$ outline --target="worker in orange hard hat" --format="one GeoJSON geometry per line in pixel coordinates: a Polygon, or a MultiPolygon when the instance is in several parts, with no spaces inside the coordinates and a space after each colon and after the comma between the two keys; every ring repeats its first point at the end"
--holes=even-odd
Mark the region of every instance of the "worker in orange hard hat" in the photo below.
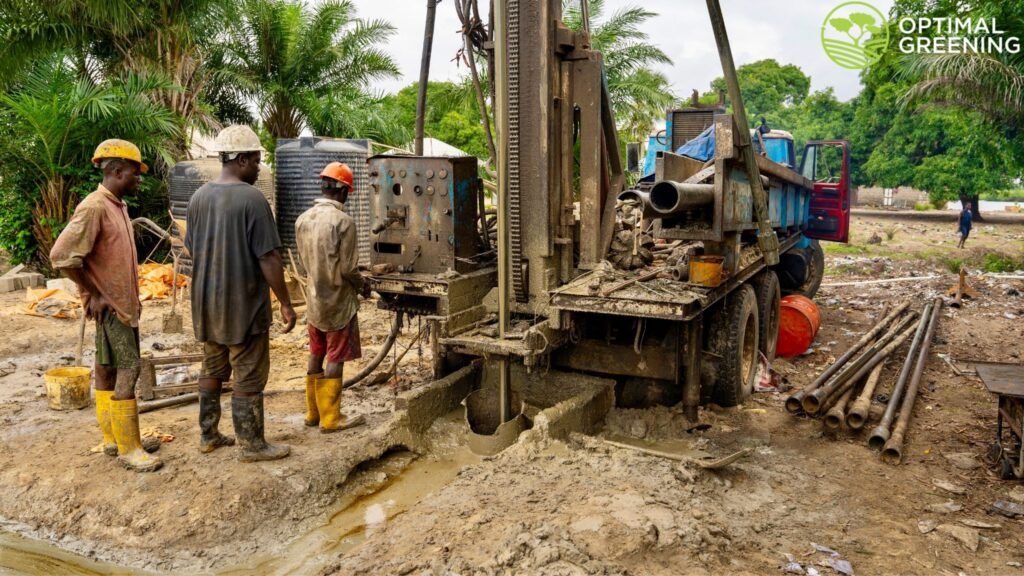
{"type": "Polygon", "coordinates": [[[163,465],[160,459],[147,453],[159,448],[159,440],[141,438],[135,388],[140,372],[139,324],[141,305],[138,293],[137,256],[131,221],[123,198],[137,194],[140,183],[140,174],[148,171],[138,147],[126,140],[110,139],[98,144],[91,161],[102,171],[103,179],[98,188],[79,203],[72,217],[52,247],[50,258],[52,265],[63,272],[78,285],[85,314],[96,321],[95,392],[97,420],[104,440],[92,450],[116,457],[128,469],[141,472],[155,471],[163,465]]]}
{"type": "Polygon", "coordinates": [[[306,285],[307,319],[310,355],[306,378],[306,426],[318,426],[323,433],[347,429],[365,423],[363,415],[347,419],[340,414],[344,362],[361,357],[357,314],[359,306],[357,295],[369,296],[369,285],[359,272],[356,227],[353,218],[344,211],[344,205],[353,187],[353,173],[348,165],[333,161],[325,167],[320,175],[322,197],[314,201],[314,205],[296,220],[296,241],[299,254],[308,276],[306,285]],[[325,357],[328,365],[324,370],[325,357]]]}

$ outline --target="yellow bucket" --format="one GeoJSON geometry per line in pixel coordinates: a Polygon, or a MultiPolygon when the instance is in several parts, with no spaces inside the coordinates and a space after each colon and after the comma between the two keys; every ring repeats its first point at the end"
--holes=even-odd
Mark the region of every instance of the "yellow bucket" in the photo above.
{"type": "Polygon", "coordinates": [[[90,385],[91,369],[84,367],[61,367],[48,370],[44,375],[50,408],[56,410],[73,410],[85,408],[90,405],[90,385]]]}
{"type": "Polygon", "coordinates": [[[694,284],[706,287],[713,288],[717,287],[721,284],[722,278],[722,270],[724,258],[719,256],[700,256],[693,258],[689,268],[689,281],[694,284]]]}

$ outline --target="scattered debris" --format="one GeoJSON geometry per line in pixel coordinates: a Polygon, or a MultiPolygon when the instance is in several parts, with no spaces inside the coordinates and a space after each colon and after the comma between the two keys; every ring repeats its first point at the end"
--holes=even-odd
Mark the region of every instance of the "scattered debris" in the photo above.
{"type": "Polygon", "coordinates": [[[951,524],[941,524],[936,529],[937,532],[941,532],[950,536],[961,543],[964,547],[973,552],[976,552],[980,543],[980,537],[978,531],[974,529],[962,526],[951,524]]]}
{"type": "Polygon", "coordinates": [[[945,480],[932,478],[932,484],[937,487],[948,492],[959,495],[962,495],[966,493],[966,489],[962,486],[945,480]]]}
{"type": "Polygon", "coordinates": [[[59,289],[42,289],[27,288],[25,299],[26,304],[22,309],[23,313],[33,316],[66,319],[78,318],[77,310],[82,307],[79,299],[74,295],[59,289]]]}
{"type": "Polygon", "coordinates": [[[957,468],[964,470],[973,470],[981,467],[981,463],[970,453],[960,452],[962,453],[957,453],[943,454],[944,458],[957,468]]]}
{"type": "Polygon", "coordinates": [[[1011,518],[1014,518],[1024,516],[1024,505],[1006,501],[1000,500],[993,503],[992,508],[992,512],[998,514],[1011,518]]]}
{"type": "Polygon", "coordinates": [[[1024,486],[1016,485],[1009,491],[1008,496],[1011,499],[1017,502],[1024,502],[1024,486]]]}
{"type": "Polygon", "coordinates": [[[796,561],[794,556],[790,554],[785,555],[786,560],[786,564],[782,568],[783,573],[792,574],[805,574],[805,570],[803,568],[801,564],[796,561]]]}
{"type": "Polygon", "coordinates": [[[926,519],[928,520],[920,520],[918,523],[918,530],[923,534],[927,534],[935,530],[938,524],[935,520],[926,519]]]}
{"type": "Polygon", "coordinates": [[[1001,529],[1002,526],[999,524],[993,524],[971,519],[962,519],[958,521],[963,524],[974,528],[985,529],[1001,529]]]}
{"type": "Polygon", "coordinates": [[[828,554],[835,558],[841,557],[840,553],[835,550],[828,547],[817,544],[812,542],[811,544],[814,550],[814,551],[828,554]]]}
{"type": "MultiPolygon", "coordinates": [[[[164,299],[170,297],[172,285],[175,279],[174,270],[171,264],[151,263],[140,265],[138,270],[139,284],[139,297],[142,302],[157,299],[164,299]]],[[[188,277],[180,273],[177,277],[177,286],[181,288],[188,285],[188,277]]]]}
{"type": "Polygon", "coordinates": [[[827,562],[830,567],[837,572],[838,572],[847,576],[853,576],[853,571],[852,564],[846,560],[835,558],[830,558],[827,562]]]}
{"type": "Polygon", "coordinates": [[[961,511],[963,507],[959,504],[952,501],[947,501],[943,503],[932,504],[926,507],[927,510],[934,513],[943,514],[953,513],[961,511]]]}

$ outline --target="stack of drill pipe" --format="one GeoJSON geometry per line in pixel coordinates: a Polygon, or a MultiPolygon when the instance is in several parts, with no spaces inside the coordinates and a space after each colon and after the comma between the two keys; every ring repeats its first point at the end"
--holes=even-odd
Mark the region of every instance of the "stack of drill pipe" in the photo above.
{"type": "Polygon", "coordinates": [[[924,335],[927,331],[929,321],[935,306],[934,303],[928,303],[924,308],[918,328],[921,335],[921,340],[915,338],[917,346],[912,346],[908,353],[892,391],[885,411],[881,418],[879,423],[869,436],[868,445],[875,449],[881,449],[890,437],[890,429],[908,380],[918,356],[924,335]]]}
{"type": "Polygon", "coordinates": [[[791,413],[799,413],[802,409],[802,401],[804,397],[822,385],[837,372],[854,356],[865,346],[872,342],[901,314],[910,306],[909,301],[899,306],[885,316],[866,333],[838,359],[830,366],[809,385],[787,398],[785,405],[787,410],[791,413]]]}
{"type": "MultiPolygon", "coordinates": [[[[839,429],[846,418],[848,417],[846,413],[850,401],[854,394],[855,387],[850,387],[846,393],[827,411],[823,421],[826,428],[834,430],[839,429]]],[[[885,362],[883,361],[878,363],[868,376],[861,393],[861,397],[866,394],[870,397],[880,378],[885,362]]]]}
{"type": "MultiPolygon", "coordinates": [[[[849,428],[856,430],[861,429],[867,422],[872,398],[879,379],[874,372],[861,394],[854,402],[846,415],[846,423],[849,428]]],[[[930,315],[932,304],[928,303],[925,307],[920,319],[917,330],[909,349],[897,380],[894,392],[902,390],[911,366],[921,343],[930,315]]]]}
{"type": "Polygon", "coordinates": [[[881,456],[884,462],[894,465],[899,464],[902,459],[902,451],[904,436],[911,417],[920,381],[927,362],[931,342],[934,336],[943,302],[941,298],[936,298],[930,317],[927,332],[922,343],[912,378],[906,392],[906,396],[901,407],[899,418],[892,431],[892,435],[884,445],[881,456]]]}
{"type": "Polygon", "coordinates": [[[914,330],[913,326],[909,326],[918,314],[913,312],[904,317],[880,338],[872,344],[853,362],[837,374],[831,381],[812,391],[803,398],[801,404],[805,413],[813,415],[818,413],[827,402],[832,398],[830,405],[840,398],[857,382],[878,364],[886,358],[907,339],[914,330]]]}

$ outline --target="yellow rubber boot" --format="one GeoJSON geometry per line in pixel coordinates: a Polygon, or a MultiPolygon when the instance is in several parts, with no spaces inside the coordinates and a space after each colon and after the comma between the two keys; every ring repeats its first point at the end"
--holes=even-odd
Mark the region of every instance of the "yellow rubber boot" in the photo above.
{"type": "Polygon", "coordinates": [[[316,391],[316,382],[322,373],[317,374],[307,374],[305,380],[305,386],[306,412],[304,422],[306,426],[313,427],[317,426],[320,421],[320,414],[318,409],[316,391]]]}
{"type": "Polygon", "coordinates": [[[348,429],[365,423],[365,419],[362,415],[353,419],[347,419],[341,415],[340,408],[343,383],[343,378],[318,378],[316,382],[316,399],[320,417],[320,433],[328,433],[348,429]]]}
{"type": "Polygon", "coordinates": [[[162,467],[162,461],[158,458],[147,453],[143,448],[140,434],[137,403],[135,399],[127,400],[118,400],[110,399],[110,415],[112,430],[118,449],[118,461],[128,469],[139,472],[150,472],[155,471],[162,467]]]}
{"type": "Polygon", "coordinates": [[[117,445],[112,430],[110,414],[110,404],[115,391],[95,390],[96,415],[98,423],[102,436],[102,442],[90,450],[95,453],[102,452],[110,456],[117,456],[117,445]]]}

